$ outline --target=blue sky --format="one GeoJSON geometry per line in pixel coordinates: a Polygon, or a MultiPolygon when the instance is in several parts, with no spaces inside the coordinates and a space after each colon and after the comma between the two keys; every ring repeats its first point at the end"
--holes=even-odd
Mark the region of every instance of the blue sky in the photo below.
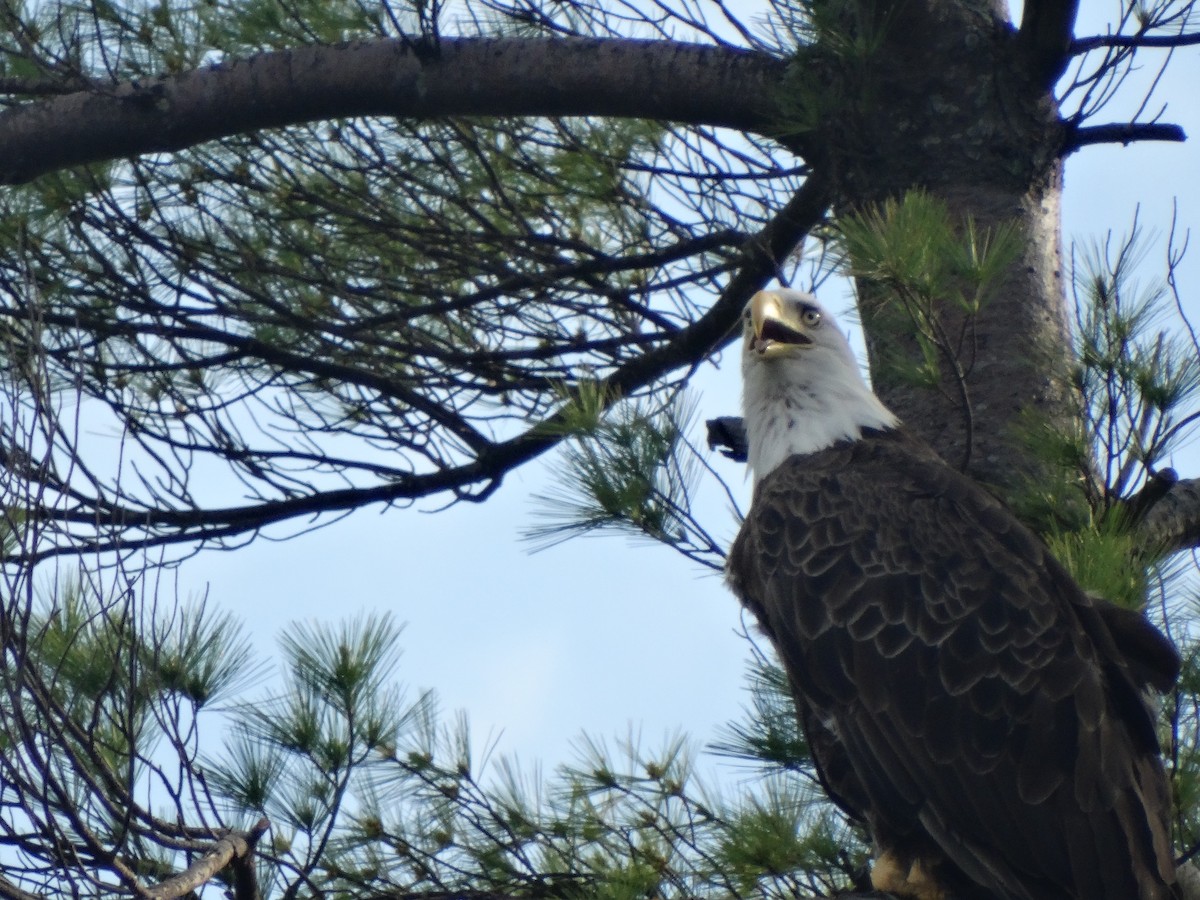
{"type": "MultiPolygon", "coordinates": [[[[557,459],[552,455],[509,476],[501,490],[482,506],[460,505],[441,512],[367,509],[327,528],[282,542],[262,540],[233,553],[206,553],[184,564],[180,579],[182,595],[202,595],[246,620],[258,649],[273,656],[275,635],[290,620],[336,621],[366,611],[388,609],[406,625],[400,678],[416,688],[435,687],[445,715],[466,711],[477,748],[494,738],[499,752],[550,765],[567,760],[580,733],[618,740],[634,729],[652,746],[681,729],[701,742],[713,739],[717,726],[737,716],[744,701],[743,674],[747,652],[738,605],[716,576],[666,549],[621,537],[581,538],[532,556],[519,534],[536,522],[533,495],[545,490],[557,459]]],[[[1181,123],[1193,138],[1190,143],[1088,147],[1067,161],[1064,206],[1065,236],[1083,243],[1127,231],[1137,208],[1152,249],[1146,258],[1146,279],[1160,277],[1173,198],[1177,198],[1180,223],[1200,227],[1200,50],[1178,52],[1157,97],[1169,106],[1164,120],[1181,123]]],[[[699,419],[737,412],[739,382],[733,353],[722,368],[707,367],[696,380],[699,419]]],[[[713,496],[702,515],[717,536],[731,540],[737,525],[722,500],[713,496]]],[[[1192,296],[1191,313],[1200,323],[1200,245],[1187,258],[1180,287],[1192,296]]],[[[714,465],[747,502],[749,492],[740,466],[720,459],[714,465]]],[[[1192,446],[1174,462],[1183,476],[1200,476],[1200,455],[1192,446]]],[[[1080,35],[1102,30],[1104,19],[1085,11],[1080,35]]],[[[1097,122],[1119,119],[1123,108],[1114,104],[1097,122]]],[[[1142,95],[1131,83],[1125,96],[1135,103],[1142,95]]]]}

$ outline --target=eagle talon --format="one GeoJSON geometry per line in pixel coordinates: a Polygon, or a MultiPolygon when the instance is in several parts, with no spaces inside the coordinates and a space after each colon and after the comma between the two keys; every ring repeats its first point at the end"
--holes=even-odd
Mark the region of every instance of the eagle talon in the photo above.
{"type": "Polygon", "coordinates": [[[876,891],[914,900],[948,900],[949,895],[930,870],[921,859],[905,860],[890,852],[885,852],[880,854],[872,867],[870,875],[872,886],[876,891]]]}

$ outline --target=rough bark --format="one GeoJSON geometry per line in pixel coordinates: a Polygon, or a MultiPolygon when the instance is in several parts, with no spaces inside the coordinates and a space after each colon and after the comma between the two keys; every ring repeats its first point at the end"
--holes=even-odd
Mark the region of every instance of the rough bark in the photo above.
{"type": "Polygon", "coordinates": [[[1023,8],[1019,34],[1019,45],[1026,64],[1026,70],[1031,80],[1049,90],[1065,70],[1071,50],[1074,26],[1079,4],[1077,0],[1047,0],[1043,2],[1026,3],[1023,8]]]}
{"type": "Polygon", "coordinates": [[[898,358],[916,362],[920,357],[915,334],[896,334],[896,312],[872,285],[861,284],[863,322],[877,392],[904,422],[932,443],[947,460],[987,483],[1008,484],[1018,481],[1032,464],[1016,436],[1031,412],[1062,423],[1074,407],[1064,365],[1070,347],[1066,297],[1061,272],[1060,224],[1061,156],[1067,132],[1057,113],[1050,87],[1069,50],[1070,3],[1053,15],[1028,15],[1022,33],[1015,32],[994,2],[964,2],[951,4],[913,3],[896,5],[868,68],[836,67],[834,81],[848,102],[831,110],[818,135],[820,154],[835,174],[836,210],[847,214],[919,187],[944,201],[960,223],[972,219],[982,230],[1015,220],[1023,251],[973,323],[967,326],[960,311],[947,304],[940,311],[948,334],[967,333],[964,384],[946,369],[940,391],[923,390],[896,376],[898,358]]]}
{"type": "Polygon", "coordinates": [[[271,825],[264,817],[251,830],[244,832],[233,832],[215,842],[212,847],[186,870],[144,891],[143,896],[149,900],[174,900],[197,891],[209,882],[223,869],[231,864],[235,866],[233,882],[234,887],[230,894],[233,900],[256,900],[260,897],[253,869],[253,857],[255,846],[271,825]]]}
{"type": "Polygon", "coordinates": [[[1169,486],[1161,498],[1157,499],[1142,516],[1139,531],[1144,537],[1147,544],[1168,552],[1176,552],[1200,546],[1200,479],[1188,479],[1175,482],[1169,486]]]}

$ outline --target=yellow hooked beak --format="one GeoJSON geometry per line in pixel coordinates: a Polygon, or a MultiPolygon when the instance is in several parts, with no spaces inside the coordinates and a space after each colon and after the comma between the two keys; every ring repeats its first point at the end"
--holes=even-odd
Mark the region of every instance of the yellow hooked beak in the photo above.
{"type": "Polygon", "coordinates": [[[803,308],[786,301],[776,293],[768,291],[760,291],[753,296],[749,305],[749,349],[763,356],[771,356],[788,351],[792,348],[811,345],[813,341],[808,335],[809,329],[819,324],[820,316],[815,307],[803,308]]]}

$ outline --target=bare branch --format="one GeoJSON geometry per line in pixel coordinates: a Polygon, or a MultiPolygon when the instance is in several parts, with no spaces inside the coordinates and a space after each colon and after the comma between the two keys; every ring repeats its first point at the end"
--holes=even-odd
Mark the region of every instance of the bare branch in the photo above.
{"type": "Polygon", "coordinates": [[[1108,48],[1149,49],[1169,49],[1200,44],[1200,32],[1174,35],[1099,35],[1078,39],[1072,42],[1070,48],[1070,55],[1077,56],[1098,49],[1108,48]]]}
{"type": "MultiPolygon", "coordinates": [[[[256,844],[271,825],[266,818],[262,818],[247,832],[232,832],[214,843],[212,847],[185,871],[145,891],[144,896],[150,900],[174,900],[196,890],[210,881],[213,877],[230,863],[247,862],[252,858],[256,844]]],[[[252,881],[242,883],[245,879],[239,879],[239,886],[233,895],[235,900],[254,900],[258,890],[252,881]]]]}
{"type": "Polygon", "coordinates": [[[786,63],[763,52],[680,42],[607,39],[458,39],[441,39],[436,49],[404,40],[360,41],[338,46],[310,46],[267,53],[176,76],[118,84],[105,91],[86,91],[26,104],[0,113],[0,183],[16,184],[67,166],[189,147],[218,137],[328,118],[373,115],[411,117],[466,115],[596,115],[667,120],[762,131],[776,113],[773,89],[782,78],[786,63]]]}
{"type": "Polygon", "coordinates": [[[87,87],[76,82],[66,81],[61,79],[43,78],[0,77],[0,94],[33,96],[64,95],[79,92],[87,87]]]}
{"type": "MultiPolygon", "coordinates": [[[[481,501],[491,495],[509,471],[541,455],[562,441],[561,411],[507,440],[488,445],[470,461],[427,472],[397,475],[392,480],[372,486],[327,490],[237,507],[136,509],[98,498],[94,506],[44,507],[29,514],[66,525],[95,526],[98,512],[106,522],[106,530],[97,536],[76,535],[55,546],[29,553],[26,562],[84,552],[131,551],[149,547],[220,540],[251,534],[273,523],[352,510],[373,503],[397,503],[449,492],[458,500],[481,501]]],[[[706,313],[659,345],[619,365],[606,380],[606,407],[675,371],[702,360],[733,338],[740,314],[748,298],[778,274],[781,265],[805,234],[824,218],[831,196],[826,182],[814,173],[771,221],[742,247],[743,262],[734,272],[722,294],[706,313]]],[[[66,494],[70,486],[56,483],[53,488],[66,494]]],[[[569,396],[561,409],[570,409],[569,396]]]]}
{"type": "Polygon", "coordinates": [[[44,896],[27,892],[14,885],[6,879],[0,877],[0,897],[4,900],[45,900],[44,896]]]}
{"type": "Polygon", "coordinates": [[[1119,143],[1127,145],[1133,142],[1150,140],[1176,142],[1184,142],[1187,138],[1182,126],[1166,123],[1134,123],[1116,123],[1093,126],[1084,126],[1073,129],[1064,145],[1064,153],[1069,153],[1088,145],[1107,143],[1119,143]]]}

